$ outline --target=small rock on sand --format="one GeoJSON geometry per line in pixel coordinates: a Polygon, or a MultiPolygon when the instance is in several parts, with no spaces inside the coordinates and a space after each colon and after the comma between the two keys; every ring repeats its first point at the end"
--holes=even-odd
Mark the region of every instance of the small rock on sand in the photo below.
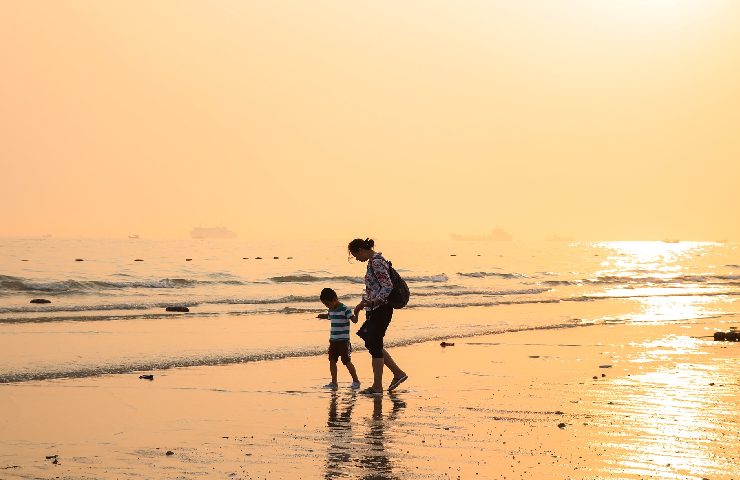
{"type": "Polygon", "coordinates": [[[152,380],[154,379],[154,375],[152,374],[144,374],[139,376],[139,379],[152,380]]]}
{"type": "Polygon", "coordinates": [[[85,260],[81,258],[80,258],[76,258],[75,261],[77,262],[81,262],[85,260]]]}
{"type": "Polygon", "coordinates": [[[40,299],[33,299],[29,302],[32,304],[46,304],[51,303],[51,301],[47,299],[43,299],[39,298],[40,299]]]}
{"type": "Polygon", "coordinates": [[[171,312],[189,312],[189,308],[188,307],[180,306],[169,306],[171,307],[166,307],[166,311],[171,312]]]}
{"type": "Polygon", "coordinates": [[[167,456],[171,456],[174,455],[174,452],[170,450],[169,449],[166,453],[167,456]]]}
{"type": "Polygon", "coordinates": [[[561,423],[558,424],[558,428],[563,429],[566,427],[566,424],[561,422],[561,423]]]}

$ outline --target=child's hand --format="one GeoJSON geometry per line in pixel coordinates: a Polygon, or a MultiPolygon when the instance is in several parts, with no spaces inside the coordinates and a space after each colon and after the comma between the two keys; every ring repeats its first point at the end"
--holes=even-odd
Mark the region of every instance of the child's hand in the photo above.
{"type": "Polygon", "coordinates": [[[350,318],[350,320],[353,322],[351,323],[356,323],[358,322],[358,318],[357,315],[352,315],[350,318]]]}

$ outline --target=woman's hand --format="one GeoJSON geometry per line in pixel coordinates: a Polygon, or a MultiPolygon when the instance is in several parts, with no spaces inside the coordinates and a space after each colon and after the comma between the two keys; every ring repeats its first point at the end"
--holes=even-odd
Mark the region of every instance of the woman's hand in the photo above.
{"type": "Polygon", "coordinates": [[[364,309],[367,304],[367,303],[364,299],[355,307],[354,312],[355,317],[357,317],[359,316],[359,312],[364,309]]]}

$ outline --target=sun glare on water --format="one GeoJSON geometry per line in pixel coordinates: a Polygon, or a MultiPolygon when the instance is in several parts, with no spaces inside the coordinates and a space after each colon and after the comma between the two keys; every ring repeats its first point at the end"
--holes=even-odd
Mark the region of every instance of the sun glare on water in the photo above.
{"type": "Polygon", "coordinates": [[[596,273],[599,278],[612,280],[616,286],[604,291],[603,296],[631,298],[641,304],[640,311],[627,319],[634,322],[655,322],[687,320],[709,315],[712,311],[710,306],[716,300],[701,295],[706,294],[716,294],[722,291],[720,287],[704,284],[692,267],[695,259],[703,255],[714,244],[702,242],[678,242],[634,241],[632,242],[606,242],[596,245],[607,251],[607,259],[601,265],[604,269],[596,273]]]}

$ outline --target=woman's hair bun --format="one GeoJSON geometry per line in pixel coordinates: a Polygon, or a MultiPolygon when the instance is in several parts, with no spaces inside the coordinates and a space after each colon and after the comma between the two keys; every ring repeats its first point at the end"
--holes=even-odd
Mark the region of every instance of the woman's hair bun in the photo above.
{"type": "Polygon", "coordinates": [[[368,238],[364,239],[357,238],[353,240],[348,244],[348,251],[351,253],[355,253],[362,249],[374,249],[374,240],[368,238]]]}

